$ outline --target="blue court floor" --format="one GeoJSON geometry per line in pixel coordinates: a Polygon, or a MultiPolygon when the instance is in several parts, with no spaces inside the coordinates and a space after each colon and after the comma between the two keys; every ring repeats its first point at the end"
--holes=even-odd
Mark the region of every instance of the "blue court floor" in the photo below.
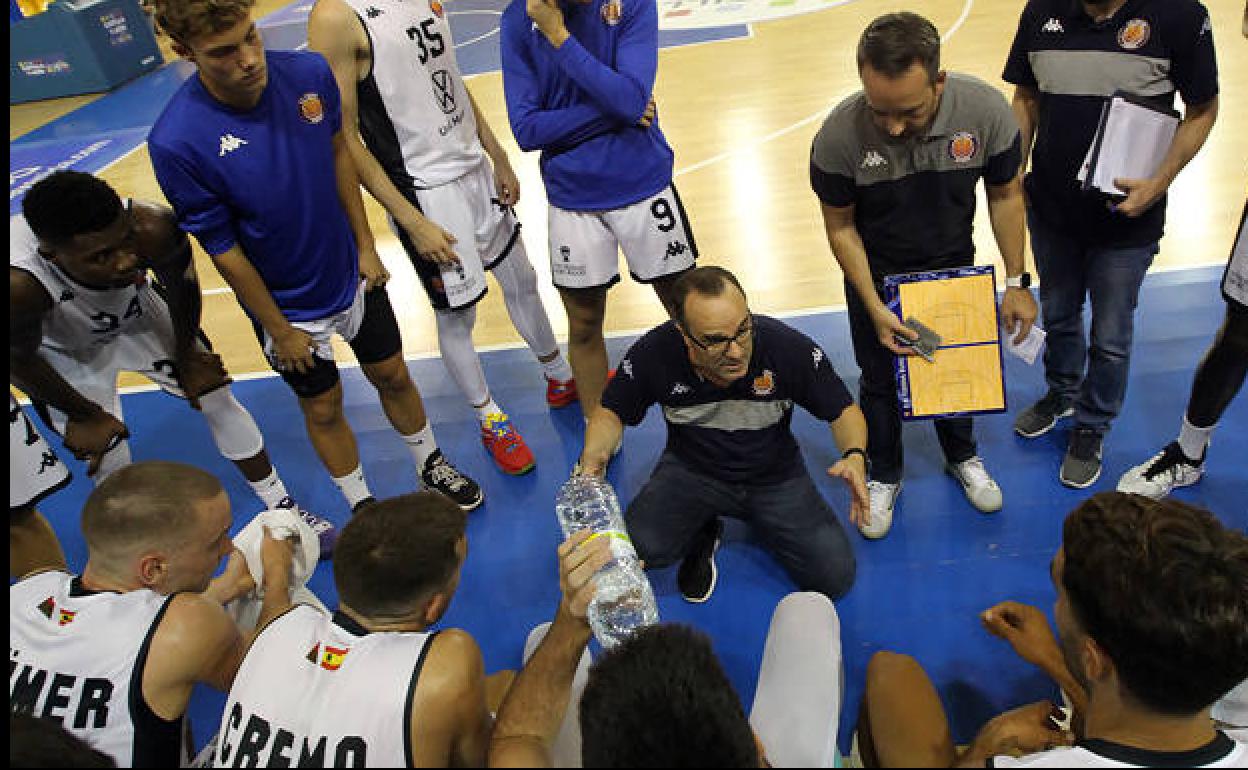
{"type": "MultiPolygon", "coordinates": [[[[906,426],[908,467],[895,525],[887,539],[871,543],[852,533],[858,564],[857,584],[837,607],[842,622],[846,688],[839,743],[846,752],[869,656],[884,648],[913,654],[929,669],[952,715],[956,739],[965,740],[990,716],[1007,707],[1055,695],[1051,685],[980,628],[976,613],[1003,599],[1021,600],[1052,610],[1047,566],[1059,543],[1062,516],[1087,494],[1065,489],[1055,479],[1067,435],[1062,430],[1028,443],[1012,434],[1010,414],[979,419],[977,429],[982,454],[1006,493],[1005,510],[989,517],[972,510],[954,481],[944,475],[935,433],[925,423],[906,426]]],[[[469,552],[461,587],[443,624],[465,628],[480,642],[488,670],[518,667],[527,631],[553,616],[558,594],[554,549],[560,537],[552,499],[579,454],[583,423],[578,407],[552,412],[544,404],[541,373],[525,349],[484,353],[484,366],[499,403],[506,408],[540,460],[535,472],[515,479],[497,472],[479,444],[476,421],[437,358],[412,362],[411,369],[425,397],[439,442],[456,464],[483,483],[487,503],[469,518],[469,552]]],[[[1149,276],[1141,299],[1132,376],[1126,408],[1105,445],[1105,473],[1092,491],[1111,489],[1124,469],[1144,459],[1175,435],[1190,385],[1191,374],[1223,316],[1216,269],[1200,268],[1149,276]]],[[[663,620],[690,623],[709,634],[748,710],[772,608],[794,586],[743,526],[730,522],[720,558],[720,586],[706,605],[687,605],[676,590],[674,568],[652,573],[663,620]]],[[[178,400],[158,392],[140,392],[123,397],[135,459],[168,459],[194,463],[219,475],[229,490],[239,528],[261,507],[239,474],[216,453],[202,420],[178,400]]],[[[276,377],[237,382],[236,393],[257,419],[287,485],[304,505],[343,524],[346,506],[311,450],[294,397],[276,377]]],[[[1248,398],[1240,394],[1215,436],[1204,481],[1177,496],[1210,508],[1228,525],[1248,530],[1248,398]]],[[[347,414],[360,439],[364,466],[375,494],[388,496],[412,491],[417,483],[408,451],[386,422],[376,398],[356,368],[344,370],[347,414]]],[[[661,416],[654,409],[642,427],[631,429],[609,475],[625,504],[643,484],[665,440],[661,416]]],[[[42,505],[65,545],[71,569],[81,569],[86,557],[76,518],[90,487],[82,466],[74,462],[75,482],[42,505]]],[[[794,421],[808,466],[846,524],[846,493],[822,473],[838,457],[827,428],[800,412],[794,421]]],[[[856,393],[856,374],[843,311],[793,317],[789,321],[824,345],[834,365],[856,393]]],[[[1012,413],[1043,393],[1042,369],[1008,358],[1007,389],[1012,413]]],[[[198,694],[192,713],[200,742],[216,730],[223,698],[198,694]]],[[[332,607],[335,601],[330,565],[321,564],[310,585],[332,607]]],[[[610,340],[612,359],[617,361],[631,340],[610,340]]]]}

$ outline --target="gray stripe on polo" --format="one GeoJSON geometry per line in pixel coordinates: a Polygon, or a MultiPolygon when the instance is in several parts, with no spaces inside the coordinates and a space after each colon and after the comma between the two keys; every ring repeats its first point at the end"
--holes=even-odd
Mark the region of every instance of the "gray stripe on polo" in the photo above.
{"type": "Polygon", "coordinates": [[[662,406],[666,419],[672,424],[729,431],[744,430],[759,430],[775,426],[793,406],[789,398],[769,401],[728,400],[685,406],[662,406]]]}
{"type": "Polygon", "coordinates": [[[1165,58],[1148,57],[1125,52],[1097,51],[1042,50],[1029,52],[1029,59],[1041,93],[1071,96],[1109,96],[1120,89],[1138,96],[1165,96],[1177,88],[1170,77],[1171,61],[1165,58]]]}

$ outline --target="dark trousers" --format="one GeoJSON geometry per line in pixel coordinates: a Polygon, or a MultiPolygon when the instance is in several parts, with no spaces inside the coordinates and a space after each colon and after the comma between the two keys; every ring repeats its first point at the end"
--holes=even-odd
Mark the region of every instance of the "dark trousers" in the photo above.
{"type": "Polygon", "coordinates": [[[1186,416],[1189,423],[1197,427],[1210,427],[1216,424],[1231,401],[1240,390],[1248,373],[1248,309],[1234,302],[1228,302],[1226,316],[1213,344],[1206,353],[1195,374],[1186,416]]]}
{"type": "MultiPolygon", "coordinates": [[[[904,463],[901,415],[894,366],[895,355],[881,344],[869,314],[854,288],[847,283],[845,288],[851,334],[856,360],[861,370],[859,389],[859,404],[865,416],[868,428],[867,450],[871,464],[871,479],[886,483],[899,483],[903,477],[904,463]]],[[[973,434],[973,420],[968,417],[934,419],[937,436],[947,461],[951,463],[959,463],[977,455],[977,446],[973,434]]]]}
{"type": "Polygon", "coordinates": [[[853,583],[857,565],[847,536],[830,505],[821,496],[807,472],[787,481],[769,484],[731,484],[697,472],[672,453],[663,452],[652,476],[625,511],[626,525],[639,557],[650,567],[663,567],[683,559],[701,530],[716,516],[729,516],[749,523],[767,548],[801,590],[820,592],[835,600],[845,594],[853,583]]]}

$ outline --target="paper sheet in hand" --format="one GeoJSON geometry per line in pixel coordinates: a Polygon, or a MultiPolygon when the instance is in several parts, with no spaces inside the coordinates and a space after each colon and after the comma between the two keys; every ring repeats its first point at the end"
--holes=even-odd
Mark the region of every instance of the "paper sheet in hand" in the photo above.
{"type": "Polygon", "coordinates": [[[1085,190],[1093,188],[1114,195],[1127,195],[1113,184],[1113,180],[1118,178],[1143,179],[1152,177],[1158,170],[1172,143],[1179,121],[1178,114],[1121,94],[1116,94],[1104,103],[1098,130],[1077,175],[1085,190]]]}
{"type": "Polygon", "coordinates": [[[890,276],[886,277],[885,286],[890,308],[902,318],[916,317],[940,336],[941,343],[931,364],[914,356],[897,356],[895,369],[903,419],[914,420],[970,414],[1001,412],[1006,409],[1002,356],[994,274],[991,265],[890,276]]]}
{"type": "Polygon", "coordinates": [[[1046,333],[1039,327],[1033,324],[1024,340],[1016,345],[1013,340],[1013,335],[1007,331],[1006,340],[1006,350],[1030,365],[1034,364],[1045,343],[1046,333]]]}

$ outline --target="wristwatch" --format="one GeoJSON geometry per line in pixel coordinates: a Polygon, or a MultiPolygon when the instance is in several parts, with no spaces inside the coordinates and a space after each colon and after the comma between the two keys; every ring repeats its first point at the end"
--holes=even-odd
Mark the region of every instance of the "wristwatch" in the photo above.
{"type": "Polygon", "coordinates": [[[1030,273],[1025,271],[1018,276],[1011,277],[1007,275],[1005,282],[1006,288],[1021,288],[1025,289],[1030,288],[1032,282],[1030,273]]]}

